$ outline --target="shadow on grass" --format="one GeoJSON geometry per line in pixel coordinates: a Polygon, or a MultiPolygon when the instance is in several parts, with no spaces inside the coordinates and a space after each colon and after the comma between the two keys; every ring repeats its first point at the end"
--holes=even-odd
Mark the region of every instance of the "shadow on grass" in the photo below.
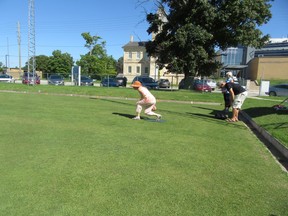
{"type": "Polygon", "coordinates": [[[262,126],[266,128],[267,126],[267,128],[282,129],[288,128],[288,122],[278,122],[280,123],[275,123],[263,124],[262,126]]]}
{"type": "MultiPolygon", "coordinates": [[[[261,117],[259,116],[268,115],[276,114],[281,115],[288,114],[288,110],[275,110],[274,108],[270,107],[254,107],[256,108],[251,108],[243,110],[246,113],[252,118],[261,117]]],[[[288,128],[288,122],[284,121],[286,122],[270,123],[266,125],[262,125],[262,126],[266,127],[264,126],[272,127],[276,129],[288,128]]],[[[204,107],[196,107],[200,109],[211,110],[211,115],[215,116],[215,115],[218,111],[219,110],[214,110],[210,108],[204,107]]],[[[200,115],[202,114],[197,114],[200,115]]],[[[209,117],[211,117],[210,115],[209,117]]]]}
{"type": "Polygon", "coordinates": [[[215,116],[216,113],[220,111],[219,110],[215,110],[210,108],[202,107],[196,107],[194,106],[193,108],[203,109],[207,110],[211,110],[212,111],[208,114],[204,114],[195,112],[188,112],[184,113],[167,110],[165,110],[161,109],[161,112],[170,113],[170,114],[182,116],[187,118],[188,117],[192,118],[196,118],[200,120],[201,121],[209,121],[215,123],[216,123],[223,126],[223,124],[225,125],[230,124],[231,126],[239,128],[240,127],[246,127],[242,125],[242,124],[226,122],[225,120],[220,119],[216,119],[215,116]]]}
{"type": "Polygon", "coordinates": [[[122,113],[119,113],[113,112],[112,114],[120,116],[131,119],[134,117],[136,116],[134,115],[122,113]]]}
{"type": "MultiPolygon", "coordinates": [[[[217,122],[222,125],[223,125],[223,123],[229,124],[234,127],[241,128],[246,126],[241,125],[243,124],[238,124],[238,122],[227,122],[226,120],[218,119],[215,118],[213,114],[213,117],[212,115],[208,115],[197,113],[193,113],[189,112],[191,113],[186,113],[194,117],[199,117],[197,118],[205,119],[206,122],[207,120],[215,123],[216,122],[217,122]]],[[[239,122],[241,122],[240,120],[239,122]]]]}
{"type": "Polygon", "coordinates": [[[195,107],[195,108],[207,110],[211,110],[212,111],[208,114],[204,114],[198,113],[187,112],[187,114],[192,115],[190,116],[197,117],[202,119],[206,119],[206,121],[208,120],[212,122],[212,121],[215,122],[221,123],[223,126],[223,123],[226,123],[234,126],[235,127],[239,128],[240,127],[246,127],[241,124],[241,125],[236,122],[237,123],[233,122],[227,122],[226,120],[220,119],[215,118],[215,115],[218,111],[219,113],[219,110],[215,110],[211,108],[203,107],[195,107]]]}
{"type": "MultiPolygon", "coordinates": [[[[277,115],[288,115],[288,110],[275,110],[274,108],[270,107],[257,107],[253,108],[250,108],[243,110],[246,114],[247,113],[251,118],[255,118],[263,116],[276,114],[277,115]]],[[[270,128],[279,129],[288,128],[288,122],[286,121],[282,122],[272,123],[267,124],[263,124],[262,127],[266,127],[270,128]]]]}
{"type": "MultiPolygon", "coordinates": [[[[162,119],[160,120],[156,120],[154,117],[153,119],[151,118],[145,117],[141,117],[141,120],[150,121],[148,122],[153,122],[162,123],[167,121],[162,119]]],[[[114,113],[116,112],[112,113],[112,114],[120,116],[131,119],[135,117],[135,115],[126,114],[122,113],[114,113]]]]}
{"type": "Polygon", "coordinates": [[[251,118],[254,118],[266,115],[276,114],[279,115],[283,115],[288,114],[288,110],[276,110],[272,107],[255,107],[251,108],[245,109],[243,111],[247,113],[251,118]]]}

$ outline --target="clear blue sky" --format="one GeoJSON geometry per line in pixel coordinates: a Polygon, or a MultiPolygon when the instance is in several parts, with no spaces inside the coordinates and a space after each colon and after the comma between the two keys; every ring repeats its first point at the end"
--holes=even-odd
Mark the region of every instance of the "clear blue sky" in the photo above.
{"type": "MultiPolygon", "coordinates": [[[[92,0],[35,0],[35,21],[36,43],[36,55],[44,55],[51,56],[54,50],[61,50],[63,54],[66,52],[72,55],[74,61],[79,60],[81,55],[87,54],[88,50],[84,47],[85,41],[80,34],[88,31],[92,35],[97,35],[103,38],[106,42],[107,54],[113,56],[116,60],[123,55],[123,51],[122,46],[129,42],[130,35],[134,35],[134,40],[140,40],[145,41],[151,39],[151,36],[147,34],[148,25],[145,19],[145,10],[155,12],[156,7],[151,0],[144,4],[139,6],[138,0],[106,0],[102,1],[92,0]]],[[[22,67],[28,58],[28,0],[0,0],[0,6],[1,10],[0,17],[0,24],[1,28],[0,35],[0,62],[6,65],[6,55],[9,54],[8,66],[13,67],[19,66],[17,22],[20,21],[22,67]]],[[[288,36],[288,0],[274,0],[272,10],[273,17],[268,24],[260,28],[264,34],[270,34],[272,38],[280,38],[288,36]]]]}

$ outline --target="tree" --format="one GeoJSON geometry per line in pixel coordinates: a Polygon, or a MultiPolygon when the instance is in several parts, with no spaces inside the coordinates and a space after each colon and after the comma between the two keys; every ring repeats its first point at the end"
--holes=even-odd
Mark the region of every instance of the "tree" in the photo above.
{"type": "Polygon", "coordinates": [[[209,75],[219,67],[220,63],[215,61],[216,51],[217,48],[224,50],[229,47],[240,44],[245,46],[262,47],[269,38],[269,35],[262,35],[262,33],[258,28],[262,25],[268,22],[271,17],[269,0],[208,0],[204,1],[198,0],[158,0],[159,9],[157,13],[149,13],[146,18],[149,23],[149,27],[147,31],[150,34],[156,34],[155,39],[147,43],[146,48],[149,55],[157,58],[157,62],[160,68],[166,67],[169,71],[179,73],[184,73],[186,77],[197,74],[202,75],[209,75]],[[168,13],[163,9],[168,7],[168,13]]]}
{"type": "Polygon", "coordinates": [[[117,72],[117,74],[122,74],[123,72],[123,57],[120,57],[117,62],[116,66],[117,72]]]}
{"type": "Polygon", "coordinates": [[[96,35],[95,36],[91,36],[89,32],[85,32],[80,35],[85,39],[86,43],[84,46],[89,49],[89,55],[91,56],[92,54],[101,55],[105,55],[106,52],[105,49],[106,42],[104,41],[102,41],[99,45],[98,41],[102,39],[102,38],[96,35]]]}
{"type": "Polygon", "coordinates": [[[54,50],[51,57],[49,57],[48,67],[48,71],[51,73],[59,73],[65,76],[67,76],[71,73],[71,69],[74,63],[73,61],[73,57],[71,57],[71,55],[67,53],[63,53],[59,50],[54,50]]]}
{"type": "Polygon", "coordinates": [[[45,75],[45,73],[49,72],[49,57],[44,55],[38,55],[40,56],[35,56],[36,66],[36,70],[38,71],[42,71],[45,75]]]}
{"type": "Polygon", "coordinates": [[[100,41],[102,38],[98,36],[91,36],[89,32],[86,32],[81,34],[83,38],[84,38],[86,42],[85,46],[89,49],[88,53],[84,55],[81,55],[81,59],[75,63],[80,66],[81,66],[81,69],[82,73],[95,77],[107,74],[111,74],[115,75],[116,73],[116,60],[114,60],[112,56],[108,56],[105,48],[106,42],[104,41],[100,41]]]}
{"type": "Polygon", "coordinates": [[[3,72],[4,70],[4,66],[2,62],[0,62],[0,72],[3,72]]]}
{"type": "MultiPolygon", "coordinates": [[[[66,53],[61,53],[61,51],[60,50],[56,50],[52,52],[52,56],[47,56],[43,55],[35,56],[36,66],[36,70],[38,71],[42,71],[44,76],[53,73],[57,73],[57,74],[61,73],[62,75],[66,76],[70,75],[71,71],[71,67],[74,65],[73,58],[70,54],[66,53]]],[[[28,70],[28,62],[26,62],[24,68],[22,69],[27,70],[28,70]]],[[[32,58],[29,60],[32,61],[32,58]]]]}

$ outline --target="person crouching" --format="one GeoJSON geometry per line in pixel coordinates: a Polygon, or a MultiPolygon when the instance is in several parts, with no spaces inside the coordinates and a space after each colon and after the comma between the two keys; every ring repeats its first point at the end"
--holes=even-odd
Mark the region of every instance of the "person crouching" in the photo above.
{"type": "Polygon", "coordinates": [[[133,88],[133,89],[138,91],[140,95],[140,99],[136,104],[136,116],[132,119],[136,120],[140,120],[140,115],[143,108],[145,109],[145,114],[151,116],[156,116],[157,119],[155,120],[160,120],[162,116],[161,115],[154,112],[157,108],[156,107],[156,99],[152,94],[146,87],[142,86],[141,82],[137,81],[136,81],[131,85],[133,88]]]}

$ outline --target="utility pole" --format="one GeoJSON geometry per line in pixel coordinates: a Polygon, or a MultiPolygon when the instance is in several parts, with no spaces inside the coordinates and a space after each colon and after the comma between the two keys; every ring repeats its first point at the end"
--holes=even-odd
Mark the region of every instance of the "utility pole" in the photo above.
{"type": "Polygon", "coordinates": [[[9,57],[10,59],[9,52],[9,40],[7,36],[7,49],[6,62],[6,66],[7,70],[6,68],[6,74],[8,72],[9,74],[10,70],[10,61],[9,57]]]}
{"type": "MultiPolygon", "coordinates": [[[[29,30],[28,35],[28,72],[31,72],[33,73],[33,79],[35,76],[36,63],[35,60],[35,15],[34,0],[27,0],[29,1],[28,16],[28,26],[29,30]]],[[[29,73],[28,74],[28,80],[29,78],[29,73]]]]}
{"type": "Polygon", "coordinates": [[[20,26],[20,22],[18,21],[17,29],[18,35],[18,47],[19,61],[19,75],[20,75],[22,67],[21,64],[21,39],[20,26]]]}

